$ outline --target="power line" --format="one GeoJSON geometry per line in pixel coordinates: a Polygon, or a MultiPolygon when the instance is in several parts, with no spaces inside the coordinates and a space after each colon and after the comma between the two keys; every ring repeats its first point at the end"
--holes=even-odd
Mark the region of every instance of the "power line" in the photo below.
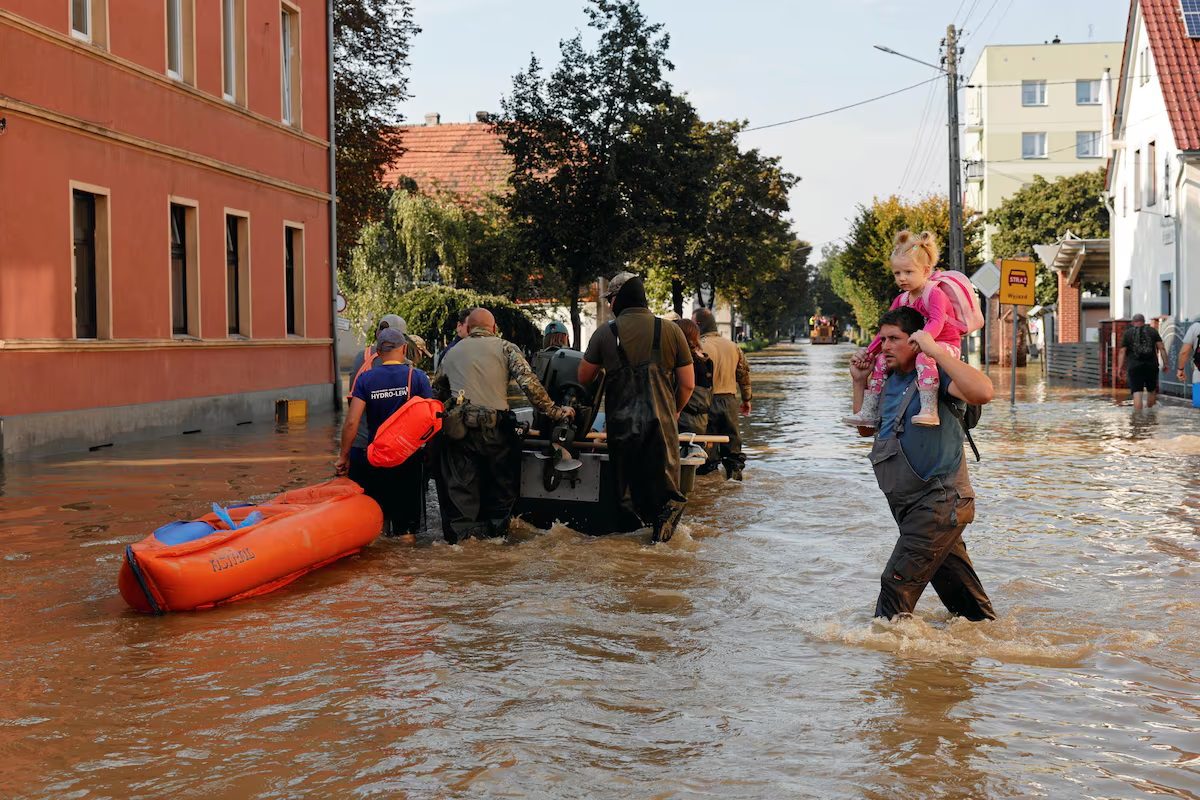
{"type": "Polygon", "coordinates": [[[749,132],[767,129],[795,123],[829,115],[857,107],[900,94],[941,79],[940,75],[900,89],[853,103],[824,111],[774,123],[745,128],[742,132],[749,132]]]}
{"type": "Polygon", "coordinates": [[[921,117],[906,164],[896,190],[902,190],[914,165],[924,137],[926,124],[929,118],[929,114],[932,108],[932,101],[936,94],[936,85],[932,84],[927,94],[921,117]]]}

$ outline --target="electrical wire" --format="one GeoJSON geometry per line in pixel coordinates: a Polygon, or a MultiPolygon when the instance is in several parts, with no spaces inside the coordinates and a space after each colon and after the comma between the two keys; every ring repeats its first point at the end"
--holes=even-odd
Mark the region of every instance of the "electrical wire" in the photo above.
{"type": "Polygon", "coordinates": [[[753,132],[795,123],[829,115],[864,105],[897,95],[942,79],[940,75],[932,78],[883,94],[860,101],[835,108],[783,121],[745,128],[742,132],[753,132]]]}
{"type": "Polygon", "coordinates": [[[921,117],[914,140],[899,183],[896,190],[900,192],[906,183],[912,169],[925,134],[925,128],[936,92],[936,85],[932,84],[927,94],[921,117]]]}

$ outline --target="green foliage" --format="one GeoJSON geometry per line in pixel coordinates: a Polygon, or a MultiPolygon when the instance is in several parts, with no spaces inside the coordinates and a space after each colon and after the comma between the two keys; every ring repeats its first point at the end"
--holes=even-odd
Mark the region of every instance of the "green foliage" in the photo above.
{"type": "Polygon", "coordinates": [[[421,31],[412,21],[411,0],[336,0],[333,8],[334,36],[334,80],[337,192],[337,248],[339,263],[344,270],[352,262],[350,253],[366,223],[383,218],[389,196],[381,184],[385,167],[402,153],[401,141],[393,133],[393,126],[401,122],[400,106],[407,97],[408,50],[411,39],[421,31]]]}
{"type": "Polygon", "coordinates": [[[487,308],[494,314],[501,335],[527,351],[540,348],[541,338],[540,332],[526,313],[512,301],[499,296],[482,294],[469,290],[434,285],[409,291],[396,299],[392,311],[405,319],[409,331],[423,337],[431,347],[441,347],[453,337],[459,310],[481,307],[487,308]]]}
{"type": "MultiPolygon", "coordinates": [[[[1081,238],[1101,238],[1109,236],[1109,215],[1103,199],[1105,171],[1100,169],[1047,181],[1043,176],[1035,176],[1032,182],[1008,198],[994,211],[988,215],[986,221],[998,229],[992,238],[992,251],[997,258],[1034,257],[1033,245],[1057,243],[1068,231],[1081,238]]],[[[1056,302],[1058,288],[1056,275],[1039,262],[1038,267],[1037,300],[1040,305],[1056,302]]],[[[1086,287],[1096,292],[1106,290],[1105,286],[1086,287]]]]}
{"type": "Polygon", "coordinates": [[[534,269],[554,278],[569,304],[576,343],[580,335],[579,297],[582,288],[600,276],[617,272],[636,254],[642,233],[638,218],[659,172],[646,142],[635,134],[659,107],[671,103],[671,93],[662,73],[672,68],[665,55],[669,40],[658,25],[648,23],[635,0],[589,0],[586,12],[599,40],[593,50],[585,47],[582,33],[560,43],[560,63],[546,76],[536,58],[514,78],[511,94],[502,100],[503,117],[496,123],[507,153],[513,160],[511,191],[504,200],[516,229],[517,241],[534,269]]]}
{"type": "MultiPolygon", "coordinates": [[[[835,292],[853,307],[858,324],[864,331],[874,331],[880,317],[898,293],[890,268],[890,260],[895,233],[906,228],[916,232],[928,230],[934,233],[941,248],[941,257],[937,269],[948,269],[949,203],[947,197],[930,196],[914,201],[905,201],[895,195],[884,199],[876,198],[870,206],[860,205],[844,249],[839,255],[829,276],[835,292]]],[[[981,225],[978,220],[964,224],[964,271],[969,275],[979,266],[981,225]]]]}
{"type": "Polygon", "coordinates": [[[822,251],[821,261],[815,265],[811,272],[811,284],[809,288],[808,302],[803,309],[803,316],[811,316],[821,314],[848,319],[853,312],[851,305],[838,294],[834,287],[833,272],[842,253],[842,248],[835,244],[826,244],[822,251]]]}
{"type": "Polygon", "coordinates": [[[751,288],[744,296],[738,307],[756,334],[774,336],[800,325],[806,308],[809,304],[809,275],[808,258],[813,248],[806,242],[795,240],[790,244],[790,252],[781,260],[781,264],[766,277],[751,288]]]}
{"type": "Polygon", "coordinates": [[[743,352],[750,353],[758,352],[768,347],[771,343],[768,339],[762,338],[754,338],[738,343],[743,352]]]}

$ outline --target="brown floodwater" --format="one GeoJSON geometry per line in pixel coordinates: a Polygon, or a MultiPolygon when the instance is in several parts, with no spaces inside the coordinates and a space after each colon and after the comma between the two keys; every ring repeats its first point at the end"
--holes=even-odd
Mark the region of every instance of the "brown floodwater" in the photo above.
{"type": "Polygon", "coordinates": [[[812,797],[817,798],[1200,797],[1200,412],[1175,405],[1136,415],[1102,391],[1050,386],[1032,370],[1021,378],[1015,411],[1004,398],[986,411],[978,435],[985,461],[972,469],[980,507],[966,540],[1001,619],[978,625],[949,619],[930,590],[911,621],[882,625],[871,620],[877,582],[896,532],[866,463],[867,443],[833,422],[849,403],[844,364],[850,348],[798,345],[776,347],[752,359],[757,397],[747,430],[751,460],[744,485],[701,478],[682,531],[668,546],[649,547],[646,534],[591,539],[563,528],[452,548],[430,535],[413,545],[384,541],[271,595],[206,612],[150,617],[127,611],[114,586],[124,547],[170,519],[199,516],[212,501],[255,499],[330,476],[334,421],[317,419],[287,429],[253,426],[45,460],[4,464],[0,488],[0,796],[38,798],[231,797],[812,797]]]}

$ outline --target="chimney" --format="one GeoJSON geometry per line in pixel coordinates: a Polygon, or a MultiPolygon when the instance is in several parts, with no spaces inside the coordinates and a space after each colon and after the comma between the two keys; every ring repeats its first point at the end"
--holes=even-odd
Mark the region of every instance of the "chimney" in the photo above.
{"type": "Polygon", "coordinates": [[[476,122],[482,123],[486,123],[490,121],[490,113],[486,111],[481,110],[475,112],[475,118],[476,122]]]}
{"type": "Polygon", "coordinates": [[[440,113],[433,112],[431,113],[427,113],[424,117],[425,125],[432,126],[440,125],[440,121],[441,117],[440,113]]]}

